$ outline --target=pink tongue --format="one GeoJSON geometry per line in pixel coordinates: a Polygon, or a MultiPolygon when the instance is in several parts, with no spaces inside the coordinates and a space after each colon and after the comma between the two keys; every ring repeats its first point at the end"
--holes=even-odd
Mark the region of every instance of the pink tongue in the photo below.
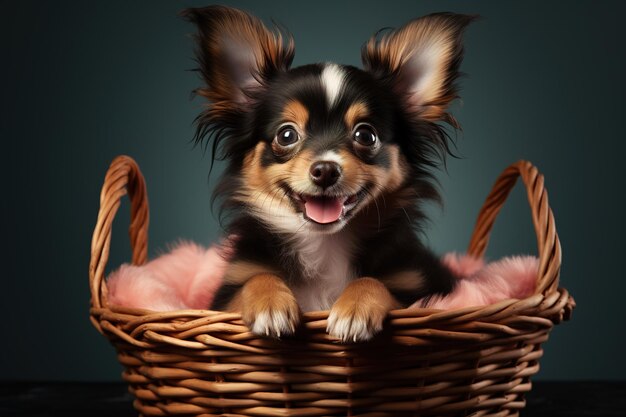
{"type": "Polygon", "coordinates": [[[324,224],[331,223],[338,220],[341,215],[343,208],[343,201],[337,198],[313,197],[305,197],[305,210],[308,217],[318,223],[324,224]]]}

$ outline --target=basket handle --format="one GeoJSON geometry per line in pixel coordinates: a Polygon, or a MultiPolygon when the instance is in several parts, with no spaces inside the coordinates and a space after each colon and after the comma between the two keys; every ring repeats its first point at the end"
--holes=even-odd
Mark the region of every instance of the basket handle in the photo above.
{"type": "Polygon", "coordinates": [[[106,304],[106,286],[104,282],[105,269],[109,255],[113,220],[121,203],[121,198],[128,193],[131,203],[131,216],[129,230],[130,240],[132,251],[132,263],[136,265],[144,264],[147,260],[147,237],[149,218],[148,200],[144,178],[137,164],[132,158],[123,155],[115,158],[111,164],[106,174],[100,196],[100,207],[96,225],[92,236],[91,255],[89,274],[92,307],[99,308],[106,304]]]}
{"type": "Polygon", "coordinates": [[[539,269],[535,294],[541,293],[546,294],[557,290],[558,286],[561,263],[561,248],[559,239],[556,231],[554,217],[548,203],[548,194],[544,186],[544,177],[529,161],[519,161],[506,168],[496,181],[480,211],[468,249],[468,254],[478,257],[484,256],[494,222],[507,197],[517,181],[517,176],[521,177],[526,189],[537,239],[539,258],[539,269]]]}

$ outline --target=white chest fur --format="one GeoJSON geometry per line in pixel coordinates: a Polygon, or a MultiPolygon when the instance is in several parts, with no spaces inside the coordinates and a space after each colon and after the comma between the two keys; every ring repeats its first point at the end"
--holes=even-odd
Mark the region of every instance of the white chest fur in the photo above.
{"type": "Polygon", "coordinates": [[[330,235],[317,235],[305,234],[296,238],[295,249],[303,269],[302,273],[303,279],[292,289],[303,312],[304,311],[325,310],[330,308],[350,281],[354,278],[354,272],[351,263],[353,245],[349,237],[342,233],[338,233],[330,235]]]}

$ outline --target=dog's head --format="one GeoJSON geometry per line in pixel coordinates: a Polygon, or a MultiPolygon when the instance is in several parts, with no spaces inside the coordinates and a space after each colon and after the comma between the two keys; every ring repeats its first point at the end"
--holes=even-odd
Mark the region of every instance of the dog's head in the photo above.
{"type": "Polygon", "coordinates": [[[289,68],[294,55],[293,40],[276,30],[269,31],[260,20],[241,11],[220,6],[211,7],[185,10],[184,15],[198,26],[198,61],[206,85],[196,91],[210,101],[198,119],[197,138],[213,137],[213,155],[221,148],[229,163],[220,191],[231,205],[241,207],[277,231],[333,233],[343,228],[352,217],[381,202],[390,210],[403,210],[420,200],[437,196],[428,171],[448,149],[447,136],[440,121],[457,127],[456,121],[447,111],[450,102],[457,97],[456,81],[463,51],[460,36],[472,17],[448,13],[434,14],[417,19],[396,30],[370,39],[362,51],[364,69],[328,63],[289,68]]]}

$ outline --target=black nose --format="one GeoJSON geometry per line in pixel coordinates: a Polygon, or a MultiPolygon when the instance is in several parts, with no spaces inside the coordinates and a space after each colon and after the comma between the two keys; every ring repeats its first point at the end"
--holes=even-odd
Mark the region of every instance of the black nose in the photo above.
{"type": "Polygon", "coordinates": [[[313,182],[317,185],[323,188],[329,187],[333,185],[337,182],[341,175],[341,170],[340,165],[336,163],[331,161],[321,161],[313,164],[310,169],[310,176],[313,182]]]}

